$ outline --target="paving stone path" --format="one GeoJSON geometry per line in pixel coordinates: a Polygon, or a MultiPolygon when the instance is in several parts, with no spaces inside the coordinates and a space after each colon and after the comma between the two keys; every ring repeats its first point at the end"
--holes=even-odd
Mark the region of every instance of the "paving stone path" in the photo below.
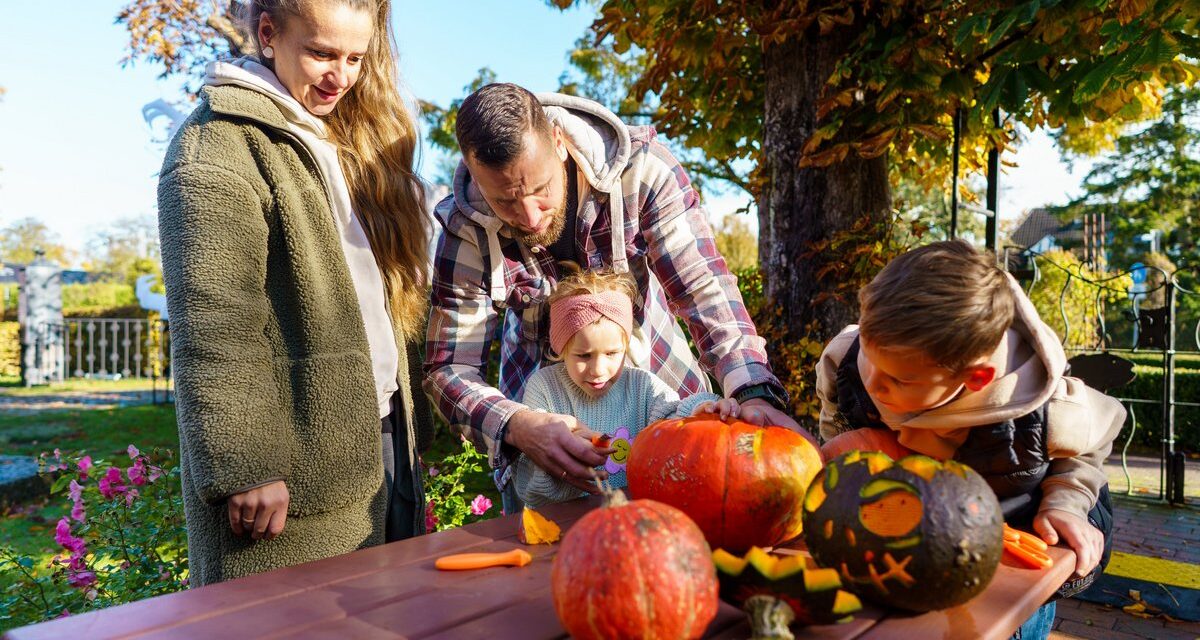
{"type": "MultiPolygon", "coordinates": [[[[130,390],[128,391],[86,391],[64,392],[24,396],[20,395],[0,395],[0,413],[7,415],[31,415],[43,412],[83,409],[108,409],[153,403],[153,392],[149,390],[130,390]]],[[[160,389],[157,394],[159,403],[163,401],[164,392],[160,389]]]]}

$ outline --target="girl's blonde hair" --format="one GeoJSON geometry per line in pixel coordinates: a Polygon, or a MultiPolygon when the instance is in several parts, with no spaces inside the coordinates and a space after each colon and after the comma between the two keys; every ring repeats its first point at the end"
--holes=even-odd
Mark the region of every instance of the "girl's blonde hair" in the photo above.
{"type": "MultiPolygon", "coordinates": [[[[637,282],[630,273],[619,273],[609,269],[582,272],[577,264],[563,260],[559,265],[560,271],[570,274],[559,280],[554,290],[547,299],[547,305],[551,305],[557,301],[571,296],[596,294],[614,291],[627,295],[633,304],[637,304],[637,282]]],[[[551,351],[548,359],[559,362],[562,358],[562,354],[556,354],[551,351]]],[[[624,340],[627,349],[630,336],[625,334],[624,340]]],[[[565,344],[570,345],[574,336],[565,344]]]]}
{"type": "Polygon", "coordinates": [[[288,20],[312,15],[307,9],[316,1],[332,1],[374,15],[375,34],[363,60],[360,78],[329,115],[322,118],[338,148],[340,164],[347,183],[354,211],[358,214],[383,277],[392,315],[406,341],[422,336],[428,296],[426,286],[429,267],[427,253],[431,229],[425,210],[425,186],[413,170],[419,132],[413,117],[399,97],[395,45],[390,23],[390,0],[251,0],[245,14],[247,30],[256,47],[262,47],[258,40],[258,22],[264,12],[283,30],[288,20]]]}

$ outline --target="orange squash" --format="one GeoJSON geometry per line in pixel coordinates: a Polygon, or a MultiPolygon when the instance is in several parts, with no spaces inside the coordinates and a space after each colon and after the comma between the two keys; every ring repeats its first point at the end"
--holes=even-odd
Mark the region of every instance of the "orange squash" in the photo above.
{"type": "Polygon", "coordinates": [[[607,504],[586,514],[568,530],[553,561],[551,578],[552,596],[557,616],[570,636],[582,640],[616,640],[641,638],[686,639],[701,637],[718,610],[718,582],[709,547],[697,526],[676,508],[649,500],[628,501],[619,490],[609,494],[607,504]]]}
{"type": "Polygon", "coordinates": [[[820,448],[824,459],[831,460],[844,453],[854,450],[883,452],[893,459],[899,459],[915,453],[899,443],[896,433],[889,429],[861,428],[841,433],[828,441],[820,448]]]}
{"type": "Polygon", "coordinates": [[[656,500],[678,508],[695,521],[712,547],[740,554],[754,546],[772,547],[800,535],[802,528],[801,505],[809,483],[822,467],[821,453],[804,436],[783,427],[760,427],[735,420],[726,422],[711,414],[687,418],[663,420],[646,428],[634,442],[626,468],[628,487],[633,498],[656,500]]]}

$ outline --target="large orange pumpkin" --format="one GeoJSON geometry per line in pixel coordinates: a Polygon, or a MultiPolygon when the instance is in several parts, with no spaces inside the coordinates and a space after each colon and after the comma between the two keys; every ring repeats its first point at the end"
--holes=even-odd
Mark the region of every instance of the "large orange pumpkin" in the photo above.
{"type": "Polygon", "coordinates": [[[772,547],[798,536],[802,529],[802,501],[810,482],[823,466],[820,453],[804,436],[783,427],[760,427],[734,420],[726,422],[711,414],[687,418],[663,420],[645,428],[634,442],[626,467],[628,486],[632,497],[656,500],[679,508],[696,522],[711,546],[740,554],[754,546],[772,547]]]}
{"type": "Polygon", "coordinates": [[[572,637],[583,640],[662,639],[699,639],[717,613],[719,587],[710,549],[696,525],[678,509],[651,500],[628,501],[619,490],[610,494],[606,505],[585,515],[567,532],[553,561],[551,578],[553,602],[559,620],[572,637]]]}
{"type": "Polygon", "coordinates": [[[821,448],[821,452],[825,460],[831,460],[844,453],[854,450],[883,452],[893,459],[899,459],[913,454],[914,452],[898,442],[897,434],[889,429],[865,428],[860,428],[839,434],[825,443],[821,448]]]}

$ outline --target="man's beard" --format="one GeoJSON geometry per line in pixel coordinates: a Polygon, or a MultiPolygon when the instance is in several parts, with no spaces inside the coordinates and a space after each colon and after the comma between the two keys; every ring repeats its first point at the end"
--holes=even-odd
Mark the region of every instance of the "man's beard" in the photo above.
{"type": "Polygon", "coordinates": [[[563,167],[563,182],[564,188],[562,200],[559,206],[547,214],[551,218],[551,222],[545,230],[540,232],[525,232],[515,227],[510,227],[512,233],[517,240],[529,247],[538,246],[550,246],[559,240],[563,232],[567,216],[565,210],[567,205],[569,184],[567,178],[566,162],[563,167]]]}

